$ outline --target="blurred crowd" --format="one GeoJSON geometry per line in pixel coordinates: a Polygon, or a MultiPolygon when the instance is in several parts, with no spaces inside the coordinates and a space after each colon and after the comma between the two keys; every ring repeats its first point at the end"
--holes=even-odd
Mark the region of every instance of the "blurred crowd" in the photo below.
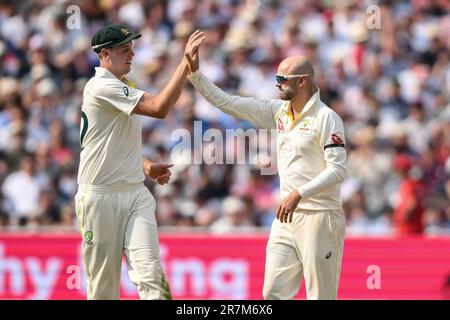
{"type": "MultiPolygon", "coordinates": [[[[23,1],[0,0],[0,226],[52,226],[76,228],[73,199],[77,189],[80,113],[83,87],[99,62],[89,43],[95,30],[108,23],[121,23],[143,35],[133,43],[135,54],[130,78],[139,88],[155,94],[161,90],[180,61],[187,38],[196,28],[207,32],[207,39],[200,52],[200,68],[211,80],[230,93],[266,99],[279,97],[274,78],[278,62],[290,55],[306,55],[314,66],[322,100],[342,116],[345,124],[348,155],[348,177],[342,185],[343,208],[347,217],[347,235],[450,234],[450,5],[446,0],[386,1],[205,0],[201,1],[186,0],[156,1],[135,0],[57,1],[45,0],[23,1]]],[[[258,227],[269,228],[279,199],[279,181],[277,175],[261,175],[260,164],[181,164],[170,156],[178,141],[172,137],[175,130],[182,128],[194,134],[194,121],[200,121],[203,130],[212,128],[222,130],[252,127],[249,123],[234,119],[214,109],[188,85],[172,111],[165,120],[142,118],[143,155],[156,162],[175,162],[171,184],[160,186],[149,180],[145,181],[157,200],[157,219],[160,227],[198,228],[218,233],[248,231],[258,227]]],[[[236,153],[243,152],[230,142],[224,152],[236,153]]]]}

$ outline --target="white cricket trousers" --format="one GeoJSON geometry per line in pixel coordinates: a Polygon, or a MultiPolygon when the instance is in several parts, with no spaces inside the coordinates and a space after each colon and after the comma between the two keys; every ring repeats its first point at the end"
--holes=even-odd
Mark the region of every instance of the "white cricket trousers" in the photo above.
{"type": "Polygon", "coordinates": [[[294,298],[299,290],[303,276],[305,280],[307,299],[319,299],[332,300],[337,299],[338,286],[342,259],[345,228],[345,217],[343,211],[295,211],[292,223],[281,223],[278,219],[274,219],[266,249],[266,255],[265,274],[263,290],[263,296],[265,300],[275,299],[286,300],[294,298]]]}
{"type": "Polygon", "coordinates": [[[155,212],[156,206],[154,198],[143,183],[131,185],[102,186],[80,185],[75,200],[76,213],[82,236],[82,254],[87,280],[87,298],[106,300],[120,298],[120,281],[122,258],[125,253],[129,277],[136,286],[141,299],[171,299],[169,286],[160,262],[159,244],[155,212]]]}

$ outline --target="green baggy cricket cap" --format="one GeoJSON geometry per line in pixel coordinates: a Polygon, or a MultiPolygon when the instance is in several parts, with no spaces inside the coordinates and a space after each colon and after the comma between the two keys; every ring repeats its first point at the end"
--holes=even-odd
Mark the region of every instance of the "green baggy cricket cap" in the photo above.
{"type": "Polygon", "coordinates": [[[140,34],[136,34],[130,31],[124,26],[115,24],[117,25],[108,25],[103,27],[95,33],[93,37],[91,42],[92,48],[96,53],[100,52],[102,48],[110,48],[118,46],[129,42],[142,36],[140,34]]]}

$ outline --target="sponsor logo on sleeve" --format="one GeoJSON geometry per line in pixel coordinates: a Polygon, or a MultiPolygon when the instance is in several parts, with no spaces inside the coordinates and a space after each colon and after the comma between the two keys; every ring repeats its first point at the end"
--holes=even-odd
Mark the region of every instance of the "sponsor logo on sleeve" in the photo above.
{"type": "Polygon", "coordinates": [[[331,138],[333,142],[333,144],[343,144],[343,140],[335,133],[334,132],[331,136],[331,138]]]}

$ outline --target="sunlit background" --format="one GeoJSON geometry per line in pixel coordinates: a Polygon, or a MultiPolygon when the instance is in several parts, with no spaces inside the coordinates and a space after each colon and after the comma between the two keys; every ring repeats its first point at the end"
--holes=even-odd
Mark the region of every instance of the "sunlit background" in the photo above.
{"type": "MultiPolygon", "coordinates": [[[[110,1],[0,1],[0,299],[85,299],[85,282],[79,250],[80,242],[73,201],[77,188],[80,116],[83,87],[100,62],[89,46],[93,33],[106,23],[120,23],[143,35],[133,43],[135,54],[130,78],[140,89],[156,94],[162,89],[181,59],[187,38],[196,28],[206,31],[207,39],[200,52],[200,70],[228,93],[267,99],[279,97],[274,78],[279,61],[290,55],[305,55],[314,66],[322,100],[343,118],[346,130],[349,175],[342,185],[342,197],[347,226],[339,295],[340,299],[450,299],[450,6],[448,1],[240,1],[236,0],[110,1]]],[[[171,152],[178,142],[172,135],[178,129],[185,129],[200,141],[207,129],[250,129],[252,125],[220,113],[188,85],[166,120],[142,118],[143,154],[154,162],[175,162],[171,183],[162,187],[149,180],[145,182],[156,198],[162,258],[175,299],[262,299],[265,248],[275,208],[280,201],[278,175],[261,175],[261,165],[249,157],[258,151],[240,147],[224,135],[224,156],[247,156],[246,164],[182,164],[171,152]],[[200,138],[194,128],[195,122],[201,126],[200,138]]],[[[125,265],[122,270],[122,299],[138,299],[135,287],[128,278],[125,265]]],[[[188,157],[202,159],[202,150],[197,148],[188,157]]],[[[305,297],[303,287],[298,297],[305,297]]]]}

